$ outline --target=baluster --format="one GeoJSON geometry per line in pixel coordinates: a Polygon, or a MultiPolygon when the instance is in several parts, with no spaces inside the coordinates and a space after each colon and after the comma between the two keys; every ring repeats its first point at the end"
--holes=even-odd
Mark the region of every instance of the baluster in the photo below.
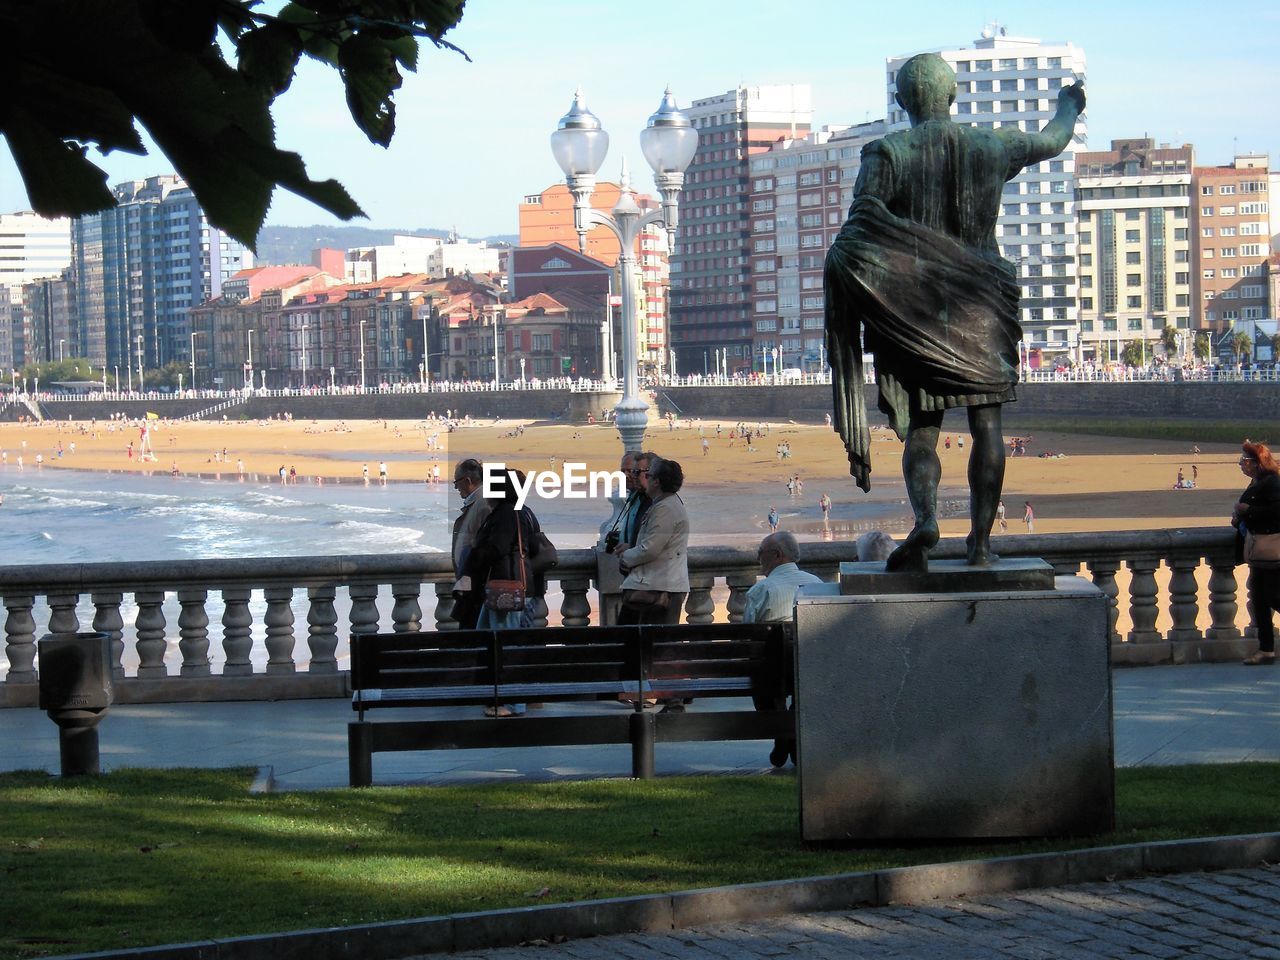
{"type": "Polygon", "coordinates": [[[686,619],[689,624],[708,624],[714,621],[714,606],[711,596],[711,591],[714,585],[715,579],[714,575],[690,574],[690,588],[685,607],[686,619]]]}
{"type": "Polygon", "coordinates": [[[376,605],[378,584],[351,584],[348,589],[351,600],[350,621],[352,634],[377,634],[379,626],[379,615],[376,605]]]}
{"type": "Polygon", "coordinates": [[[422,613],[419,601],[421,582],[393,583],[390,588],[395,599],[392,611],[393,630],[397,633],[404,632],[421,632],[421,621],[422,613]]]}
{"type": "Polygon", "coordinates": [[[563,596],[561,610],[562,626],[588,626],[591,621],[591,608],[589,594],[591,580],[585,578],[563,579],[559,581],[563,596]]]}
{"type": "Polygon", "coordinates": [[[75,634],[79,632],[79,620],[76,608],[79,598],[79,594],[52,594],[45,597],[51,610],[47,628],[49,634],[75,634]]]}
{"type": "Polygon", "coordinates": [[[210,676],[211,672],[208,653],[209,645],[207,628],[209,621],[205,607],[207,590],[184,589],[176,592],[181,608],[178,621],[180,640],[178,645],[183,655],[180,676],[210,676]]]}
{"type": "Polygon", "coordinates": [[[252,616],[249,605],[252,593],[249,588],[225,588],[221,591],[224,604],[224,612],[222,618],[224,663],[223,676],[246,676],[254,674],[251,661],[252,637],[252,616]]]}
{"type": "Polygon", "coordinates": [[[438,582],[433,585],[436,597],[435,619],[437,631],[458,630],[458,623],[453,617],[453,610],[455,602],[452,593],[452,581],[448,582],[438,582]]]}
{"type": "Polygon", "coordinates": [[[1141,557],[1128,560],[1127,564],[1132,572],[1130,587],[1130,615],[1133,626],[1127,639],[1132,643],[1153,642],[1160,640],[1160,635],[1154,628],[1158,613],[1157,604],[1157,586],[1155,578],[1155,571],[1159,565],[1158,557],[1141,557]]]}
{"type": "Polygon", "coordinates": [[[138,678],[168,676],[164,661],[166,650],[166,622],[162,607],[165,594],[161,591],[141,591],[134,594],[138,609],[135,622],[136,648],[139,657],[138,678]]]}
{"type": "Polygon", "coordinates": [[[6,635],[6,652],[9,663],[7,683],[36,683],[37,676],[34,666],[36,652],[35,639],[36,624],[31,612],[35,601],[34,595],[5,595],[3,599],[8,612],[5,625],[6,635]]]}
{"type": "Polygon", "coordinates": [[[1209,591],[1209,602],[1208,607],[1211,623],[1206,633],[1206,638],[1213,641],[1239,639],[1241,634],[1236,624],[1238,611],[1237,596],[1237,584],[1234,559],[1228,558],[1211,558],[1209,560],[1211,571],[1208,583],[1209,591]]]}
{"type": "Polygon", "coordinates": [[[549,610],[544,597],[530,597],[528,607],[530,614],[531,625],[535,627],[547,627],[549,616],[549,610]]]}
{"type": "Polygon", "coordinates": [[[338,637],[336,628],[337,616],[334,604],[337,589],[333,586],[307,588],[310,604],[308,613],[310,662],[308,673],[336,673],[338,669],[336,655],[338,637]]]}
{"type": "Polygon", "coordinates": [[[123,601],[123,593],[96,593],[91,593],[91,600],[95,607],[95,615],[92,622],[93,630],[107,634],[110,639],[110,646],[113,677],[120,680],[125,676],[122,660],[124,648],[123,635],[123,621],[120,608],[123,601]]]}
{"type": "Polygon", "coordinates": [[[264,618],[266,629],[265,645],[268,653],[266,672],[270,674],[294,673],[296,669],[293,658],[293,652],[295,644],[294,625],[295,619],[291,604],[294,591],[293,587],[267,587],[263,592],[268,605],[264,618]]]}
{"type": "Polygon", "coordinates": [[[1195,574],[1201,560],[1197,557],[1170,557],[1167,562],[1171,570],[1169,608],[1172,624],[1168,637],[1169,641],[1197,641],[1201,639],[1201,633],[1196,624],[1198,613],[1198,587],[1195,574]]]}
{"type": "Polygon", "coordinates": [[[1112,644],[1118,643],[1120,639],[1116,629],[1118,618],[1118,587],[1115,576],[1119,568],[1119,561],[1102,560],[1088,562],[1087,567],[1092,575],[1094,583],[1107,599],[1108,611],[1108,635],[1112,644]]]}
{"type": "Polygon", "coordinates": [[[729,623],[741,623],[743,619],[743,613],[745,608],[747,591],[755,584],[757,578],[754,572],[749,573],[734,573],[726,576],[726,582],[730,590],[729,597],[727,603],[728,619],[729,623]]]}

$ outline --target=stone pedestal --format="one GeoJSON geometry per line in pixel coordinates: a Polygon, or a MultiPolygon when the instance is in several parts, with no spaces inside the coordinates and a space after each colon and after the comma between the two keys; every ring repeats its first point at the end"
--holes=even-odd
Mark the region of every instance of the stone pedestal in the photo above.
{"type": "MultiPolygon", "coordinates": [[[[1021,577],[1013,588],[945,593],[840,595],[837,583],[805,588],[796,601],[798,766],[802,836],[807,842],[1088,835],[1110,830],[1114,823],[1112,708],[1105,595],[1081,577],[1057,577],[1052,589],[1035,589],[1037,579],[1021,577]]],[[[846,564],[841,576],[865,572],[846,564]]]]}

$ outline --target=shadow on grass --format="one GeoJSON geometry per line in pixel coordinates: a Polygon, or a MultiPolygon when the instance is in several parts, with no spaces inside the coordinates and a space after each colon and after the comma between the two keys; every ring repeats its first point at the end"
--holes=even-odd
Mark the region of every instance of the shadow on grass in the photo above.
{"type": "Polygon", "coordinates": [[[63,781],[40,772],[0,775],[0,866],[5,880],[0,905],[0,954],[27,957],[617,896],[1146,840],[1265,831],[1275,827],[1270,807],[1280,785],[1280,764],[1244,765],[1123,770],[1118,772],[1119,826],[1112,835],[1068,841],[938,844],[832,850],[808,849],[799,839],[795,783],[791,777],[683,778],[428,788],[382,788],[252,796],[246,793],[253,771],[169,770],[122,771],[97,779],[63,781]]]}

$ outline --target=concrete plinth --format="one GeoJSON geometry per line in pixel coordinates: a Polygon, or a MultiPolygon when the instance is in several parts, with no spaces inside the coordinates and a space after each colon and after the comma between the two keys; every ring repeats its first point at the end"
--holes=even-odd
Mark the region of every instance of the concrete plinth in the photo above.
{"type": "Polygon", "coordinates": [[[835,583],[804,589],[796,604],[798,765],[802,837],[809,841],[838,841],[1088,835],[1110,830],[1114,823],[1113,737],[1106,598],[1096,587],[1079,577],[1058,577],[1052,590],[841,596],[835,583]]]}

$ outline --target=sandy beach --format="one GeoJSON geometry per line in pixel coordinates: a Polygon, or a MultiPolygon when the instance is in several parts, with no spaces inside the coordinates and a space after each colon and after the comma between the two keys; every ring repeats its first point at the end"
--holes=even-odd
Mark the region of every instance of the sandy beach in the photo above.
{"type": "MultiPolygon", "coordinates": [[[[299,483],[361,483],[366,465],[371,483],[378,483],[378,461],[385,460],[390,483],[424,483],[437,465],[444,485],[451,479],[452,463],[468,455],[530,470],[558,469],[564,460],[584,462],[589,470],[615,470],[621,446],[616,430],[610,425],[579,426],[513,421],[463,423],[452,434],[435,421],[254,421],[175,422],[148,420],[155,461],[141,461],[139,423],[0,423],[0,450],[11,477],[21,456],[24,471],[81,470],[193,474],[237,480],[241,465],[247,478],[277,483],[280,468],[296,471],[299,483]]],[[[1204,443],[1194,456],[1190,443],[1043,433],[1026,443],[1026,455],[1009,457],[1004,488],[1009,533],[1024,532],[1024,501],[1034,504],[1037,533],[1223,525],[1244,480],[1237,467],[1238,446],[1204,443]],[[1196,489],[1173,489],[1180,468],[1187,479],[1198,473],[1196,489]]],[[[771,507],[777,507],[785,526],[807,540],[823,534],[818,500],[824,492],[832,498],[831,526],[837,538],[856,534],[861,525],[850,521],[872,514],[892,532],[905,526],[910,514],[900,473],[901,444],[888,429],[873,432],[873,490],[867,495],[852,485],[842,444],[826,426],[768,422],[750,450],[731,423],[692,420],[670,430],[665,422],[651,424],[647,447],[684,464],[687,494],[741,522],[742,533],[754,535],[771,507]],[[797,476],[803,492],[789,494],[786,481],[797,476]],[[789,445],[790,458],[778,459],[779,444],[789,445]]],[[[967,533],[965,472],[970,438],[956,431],[942,447],[943,477],[940,501],[944,537],[967,533]]]]}

